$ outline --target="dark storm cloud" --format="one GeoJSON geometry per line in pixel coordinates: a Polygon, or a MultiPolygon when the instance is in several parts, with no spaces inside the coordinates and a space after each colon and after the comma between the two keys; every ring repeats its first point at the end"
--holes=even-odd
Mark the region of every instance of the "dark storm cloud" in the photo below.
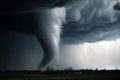
{"type": "Polygon", "coordinates": [[[10,0],[3,0],[5,1],[1,1],[0,4],[0,9],[1,13],[5,13],[8,12],[6,13],[16,12],[14,13],[23,11],[27,12],[29,9],[31,11],[36,9],[37,8],[47,8],[53,5],[59,1],[61,0],[46,0],[48,1],[44,0],[34,0],[36,1],[30,0],[14,0],[8,1],[10,0]]]}
{"type": "MultiPolygon", "coordinates": [[[[11,2],[7,1],[5,1],[8,3],[5,3],[13,6],[7,6],[1,7],[1,11],[3,7],[5,11],[9,10],[14,11],[18,10],[18,12],[26,11],[33,10],[31,11],[38,9],[46,9],[51,8],[51,9],[55,7],[65,7],[66,9],[66,20],[67,24],[63,25],[63,34],[62,32],[63,41],[69,43],[75,43],[94,42],[102,40],[105,40],[114,39],[120,36],[118,36],[119,34],[119,12],[116,11],[116,9],[119,10],[119,2],[116,0],[105,0],[107,1],[101,0],[65,0],[44,0],[30,1],[20,0],[16,1],[12,0],[11,2]],[[113,37],[114,36],[109,36],[113,33],[112,32],[116,33],[116,35],[114,34],[115,35],[113,39],[113,37]],[[111,27],[114,26],[116,27],[111,27]],[[117,33],[115,32],[118,31],[117,33]],[[18,4],[20,5],[17,5],[18,4]],[[111,28],[108,28],[109,27],[111,28]],[[111,31],[112,30],[114,31],[111,31]]],[[[20,16],[13,18],[13,16],[12,15],[12,20],[13,22],[18,21],[15,23],[21,25],[20,21],[16,20],[17,19],[19,18],[21,20],[21,14],[20,16]]],[[[33,28],[30,27],[29,30],[32,30],[26,32],[34,33],[32,31],[33,28]]],[[[28,18],[25,16],[29,14],[24,15],[26,14],[22,15],[22,17],[28,18]]],[[[24,30],[19,27],[16,28],[20,28],[17,30],[24,30]]],[[[22,25],[26,26],[25,23],[22,23],[22,25]]],[[[6,2],[2,2],[1,4],[4,3],[6,2]]],[[[26,28],[27,31],[28,28],[26,28]]],[[[26,21],[25,18],[24,20],[26,21]]]]}
{"type": "Polygon", "coordinates": [[[72,6],[71,8],[67,9],[67,13],[68,11],[66,18],[67,24],[64,25],[64,28],[62,34],[63,42],[69,44],[75,44],[89,42],[95,42],[105,40],[114,40],[118,38],[120,38],[120,12],[114,9],[114,5],[115,6],[119,7],[118,3],[114,0],[80,0],[78,4],[80,5],[72,6]]]}
{"type": "Polygon", "coordinates": [[[74,24],[74,26],[72,26],[72,23],[69,23],[69,25],[65,25],[62,35],[62,36],[64,43],[72,44],[76,43],[74,44],[89,42],[94,42],[106,40],[114,40],[118,38],[120,38],[120,22],[118,21],[114,23],[102,23],[104,24],[98,23],[92,24],[80,25],[74,24]]]}
{"type": "MultiPolygon", "coordinates": [[[[31,0],[9,0],[11,1],[7,0],[3,0],[5,1],[0,1],[0,11],[1,13],[0,14],[13,13],[17,13],[32,12],[40,9],[45,10],[43,9],[53,8],[58,6],[59,7],[69,5],[74,3],[72,2],[76,2],[73,0],[33,0],[35,1],[31,0]]],[[[75,0],[77,1],[79,0],[75,0]]]]}

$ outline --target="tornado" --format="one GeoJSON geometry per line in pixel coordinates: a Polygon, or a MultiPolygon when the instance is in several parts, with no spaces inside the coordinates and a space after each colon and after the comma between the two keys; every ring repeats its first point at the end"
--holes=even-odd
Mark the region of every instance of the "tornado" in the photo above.
{"type": "Polygon", "coordinates": [[[51,10],[45,10],[40,12],[39,12],[35,14],[36,18],[36,23],[37,25],[36,30],[36,34],[39,41],[41,45],[44,52],[44,56],[41,62],[38,67],[38,69],[40,69],[49,64],[55,57],[59,56],[59,43],[60,39],[61,25],[61,21],[60,23],[56,16],[57,15],[53,14],[51,10]]]}

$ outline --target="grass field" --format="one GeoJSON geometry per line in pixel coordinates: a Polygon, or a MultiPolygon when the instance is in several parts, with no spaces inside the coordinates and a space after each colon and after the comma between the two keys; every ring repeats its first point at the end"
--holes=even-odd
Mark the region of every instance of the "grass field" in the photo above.
{"type": "Polygon", "coordinates": [[[43,72],[39,71],[10,71],[0,72],[0,80],[120,80],[120,71],[94,71],[90,70],[92,71],[41,71],[43,72]]]}

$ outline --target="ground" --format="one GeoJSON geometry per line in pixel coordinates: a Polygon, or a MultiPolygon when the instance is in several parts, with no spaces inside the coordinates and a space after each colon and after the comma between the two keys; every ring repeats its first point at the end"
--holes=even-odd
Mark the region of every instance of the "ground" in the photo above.
{"type": "Polygon", "coordinates": [[[108,70],[110,71],[103,70],[97,71],[99,70],[61,70],[63,71],[58,70],[54,71],[55,70],[52,70],[48,71],[1,71],[0,74],[0,80],[119,80],[120,78],[120,71],[118,70],[108,70]]]}

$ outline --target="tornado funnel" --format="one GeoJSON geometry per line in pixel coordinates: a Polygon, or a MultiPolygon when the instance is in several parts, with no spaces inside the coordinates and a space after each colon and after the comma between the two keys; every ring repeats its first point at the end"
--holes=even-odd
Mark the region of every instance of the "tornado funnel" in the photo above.
{"type": "Polygon", "coordinates": [[[38,69],[41,69],[42,68],[51,62],[55,57],[56,56],[60,55],[59,54],[59,47],[60,31],[60,25],[56,19],[57,18],[54,18],[53,14],[50,13],[52,12],[46,11],[42,11],[44,12],[40,12],[36,14],[37,18],[36,16],[37,27],[36,29],[37,33],[37,37],[42,47],[44,52],[44,56],[41,62],[38,67],[38,69]]]}

